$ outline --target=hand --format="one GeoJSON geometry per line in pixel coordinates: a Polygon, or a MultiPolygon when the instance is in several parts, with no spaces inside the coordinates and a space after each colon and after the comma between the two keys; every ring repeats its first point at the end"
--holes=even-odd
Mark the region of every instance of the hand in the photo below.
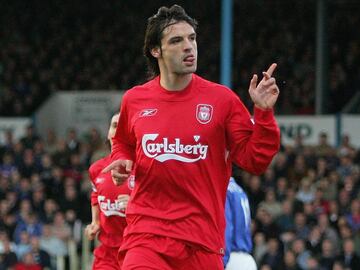
{"type": "Polygon", "coordinates": [[[114,183],[114,184],[118,186],[122,184],[127,180],[130,175],[131,170],[132,172],[133,161],[129,160],[116,160],[112,162],[112,163],[102,170],[102,173],[106,173],[110,171],[111,171],[112,179],[114,183]]]}
{"type": "Polygon", "coordinates": [[[257,86],[258,77],[255,73],[251,80],[249,88],[249,93],[252,100],[257,107],[264,110],[272,109],[278,98],[280,92],[275,79],[272,75],[278,64],[273,63],[266,72],[263,72],[263,77],[257,86]]]}
{"type": "Polygon", "coordinates": [[[87,225],[85,229],[85,233],[86,237],[90,240],[93,240],[98,232],[100,231],[100,225],[97,223],[92,223],[88,225],[87,225]]]}
{"type": "Polygon", "coordinates": [[[129,195],[125,194],[120,194],[119,196],[118,194],[117,200],[118,200],[120,205],[121,205],[122,210],[125,210],[127,207],[130,197],[129,195]]]}

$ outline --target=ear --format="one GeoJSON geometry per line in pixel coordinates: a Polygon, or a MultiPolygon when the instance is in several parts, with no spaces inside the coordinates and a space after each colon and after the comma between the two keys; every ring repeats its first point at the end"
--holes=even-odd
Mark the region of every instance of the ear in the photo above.
{"type": "Polygon", "coordinates": [[[161,54],[161,52],[160,47],[155,47],[151,49],[151,53],[154,58],[160,58],[161,54]]]}

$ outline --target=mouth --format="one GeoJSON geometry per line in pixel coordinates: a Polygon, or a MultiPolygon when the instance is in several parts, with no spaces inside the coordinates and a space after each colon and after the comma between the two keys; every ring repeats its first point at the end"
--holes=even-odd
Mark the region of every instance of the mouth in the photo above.
{"type": "Polygon", "coordinates": [[[186,65],[192,65],[194,64],[196,59],[195,56],[191,55],[187,56],[186,56],[183,61],[186,65]]]}

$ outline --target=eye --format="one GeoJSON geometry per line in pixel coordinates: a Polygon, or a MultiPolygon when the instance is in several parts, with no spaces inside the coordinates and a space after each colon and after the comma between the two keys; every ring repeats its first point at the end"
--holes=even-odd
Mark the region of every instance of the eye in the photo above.
{"type": "Polygon", "coordinates": [[[188,38],[192,41],[195,41],[196,39],[196,35],[194,34],[195,35],[192,35],[188,38]]]}
{"type": "Polygon", "coordinates": [[[179,37],[174,37],[176,38],[172,38],[170,41],[171,44],[175,44],[181,42],[182,39],[179,37]]]}

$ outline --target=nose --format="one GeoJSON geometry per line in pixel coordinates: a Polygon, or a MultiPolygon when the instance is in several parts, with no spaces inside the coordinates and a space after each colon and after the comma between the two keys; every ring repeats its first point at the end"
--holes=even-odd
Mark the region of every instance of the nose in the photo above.
{"type": "Polygon", "coordinates": [[[185,39],[184,47],[184,51],[188,52],[192,50],[193,48],[193,42],[189,39],[185,39]]]}

